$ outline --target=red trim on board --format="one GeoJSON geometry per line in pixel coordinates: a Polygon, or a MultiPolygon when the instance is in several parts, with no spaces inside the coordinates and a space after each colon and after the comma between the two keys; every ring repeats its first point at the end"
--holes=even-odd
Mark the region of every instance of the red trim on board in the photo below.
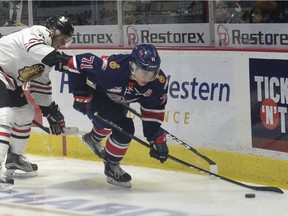
{"type": "Polygon", "coordinates": [[[288,152],[288,141],[273,139],[264,138],[258,137],[252,137],[252,147],[255,148],[259,148],[264,149],[277,151],[284,152],[288,152]]]}
{"type": "Polygon", "coordinates": [[[66,143],[67,139],[66,141],[66,136],[62,136],[62,142],[63,156],[67,156],[67,141],[66,143]]]}

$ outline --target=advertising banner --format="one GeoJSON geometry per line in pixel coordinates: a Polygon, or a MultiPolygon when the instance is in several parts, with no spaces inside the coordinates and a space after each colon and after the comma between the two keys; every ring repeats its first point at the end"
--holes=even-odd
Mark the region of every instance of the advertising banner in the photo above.
{"type": "Polygon", "coordinates": [[[202,143],[211,144],[216,142],[226,146],[236,145],[235,136],[235,110],[233,103],[234,90],[233,77],[233,59],[228,57],[209,57],[209,55],[199,55],[195,52],[184,52],[179,55],[175,52],[167,55],[163,56],[163,69],[166,73],[169,79],[168,102],[166,113],[166,118],[163,126],[174,133],[181,138],[192,141],[192,143],[202,143]]]}
{"type": "Polygon", "coordinates": [[[288,60],[266,59],[249,59],[250,75],[250,83],[251,117],[252,139],[252,146],[254,147],[267,149],[288,152],[287,118],[288,88],[287,70],[288,66],[288,60]]]}
{"type": "MultiPolygon", "coordinates": [[[[135,25],[123,26],[123,29],[119,29],[118,25],[100,25],[74,26],[74,34],[72,43],[70,47],[73,48],[73,47],[112,46],[126,45],[148,43],[154,44],[156,46],[168,46],[172,47],[187,46],[197,46],[195,47],[211,46],[209,26],[208,22],[203,24],[176,24],[162,25],[158,24],[142,25],[135,25]]],[[[0,38],[6,35],[19,30],[24,27],[0,27],[0,38]]]]}
{"type": "Polygon", "coordinates": [[[219,24],[215,25],[215,46],[225,47],[258,48],[285,48],[288,44],[288,34],[285,27],[284,29],[282,24],[278,24],[274,23],[268,24],[257,24],[219,24]]]}
{"type": "MultiPolygon", "coordinates": [[[[194,52],[185,52],[180,54],[176,52],[159,51],[162,58],[161,68],[166,74],[170,84],[168,91],[168,103],[166,108],[165,117],[163,128],[184,139],[198,143],[207,143],[212,144],[216,142],[222,145],[227,145],[231,146],[236,144],[235,137],[235,110],[233,107],[233,72],[233,59],[225,57],[212,58],[204,55],[199,56],[194,52]]],[[[67,75],[55,71],[50,74],[53,85],[53,96],[66,117],[67,126],[78,126],[81,131],[90,131],[92,128],[92,124],[87,117],[73,109],[73,96],[69,92],[67,80],[67,75]]],[[[142,127],[142,123],[140,119],[132,115],[136,126],[136,136],[143,136],[142,127]]],[[[107,54],[105,51],[88,50],[99,56],[107,54]]],[[[139,113],[139,104],[132,105],[139,113]]],[[[87,52],[87,50],[79,50],[80,53],[87,52]]],[[[114,53],[119,53],[123,51],[114,50],[114,53]]]]}
{"type": "Polygon", "coordinates": [[[72,43],[70,47],[85,46],[85,47],[90,46],[115,46],[119,45],[119,40],[122,36],[122,32],[119,34],[121,34],[119,37],[118,26],[116,25],[90,25],[88,26],[75,26],[74,30],[74,34],[72,43]]]}
{"type": "Polygon", "coordinates": [[[124,45],[148,43],[154,44],[156,46],[203,46],[211,46],[210,39],[209,23],[205,23],[203,24],[175,24],[163,25],[159,24],[147,25],[124,25],[124,45]]]}

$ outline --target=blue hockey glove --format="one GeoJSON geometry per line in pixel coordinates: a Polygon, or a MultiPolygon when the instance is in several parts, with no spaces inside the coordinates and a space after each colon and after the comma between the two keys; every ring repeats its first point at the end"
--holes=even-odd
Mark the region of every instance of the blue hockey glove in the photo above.
{"type": "Polygon", "coordinates": [[[74,99],[73,108],[85,115],[86,115],[89,110],[90,110],[91,102],[93,98],[93,97],[92,93],[89,93],[85,91],[80,90],[78,91],[73,92],[74,96],[74,99]]]}
{"type": "Polygon", "coordinates": [[[43,116],[44,116],[47,118],[52,134],[57,135],[64,133],[65,124],[64,117],[60,111],[60,110],[57,104],[53,101],[49,107],[45,107],[41,106],[40,107],[42,111],[43,116]]]}
{"type": "Polygon", "coordinates": [[[150,148],[150,156],[158,160],[160,160],[161,163],[163,163],[167,160],[169,152],[166,142],[166,134],[164,133],[154,138],[150,139],[148,139],[149,142],[151,147],[150,148]]]}

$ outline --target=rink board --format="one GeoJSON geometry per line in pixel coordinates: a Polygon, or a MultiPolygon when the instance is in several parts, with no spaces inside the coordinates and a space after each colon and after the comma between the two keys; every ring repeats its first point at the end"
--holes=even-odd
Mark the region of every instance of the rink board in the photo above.
{"type": "MultiPolygon", "coordinates": [[[[264,50],[260,51],[200,49],[176,49],[158,48],[163,62],[161,67],[169,80],[168,103],[165,109],[165,117],[162,127],[169,131],[192,146],[198,149],[218,164],[219,174],[241,180],[287,188],[287,180],[288,128],[284,127],[288,117],[287,112],[286,92],[288,92],[286,70],[288,66],[287,53],[264,50]],[[271,112],[277,110],[276,114],[271,112]]],[[[33,134],[29,146],[28,152],[46,155],[71,157],[80,159],[97,160],[81,142],[77,137],[68,137],[67,140],[60,137],[51,137],[33,134]]],[[[73,96],[69,94],[66,74],[51,71],[50,75],[53,85],[53,98],[58,104],[65,117],[66,125],[79,127],[80,131],[90,131],[92,127],[90,120],[72,108],[73,96]]],[[[132,143],[123,162],[138,165],[188,171],[192,170],[179,165],[172,161],[164,164],[159,163],[148,156],[148,151],[138,144],[132,143]]],[[[185,148],[169,143],[170,153],[197,166],[209,169],[207,163],[185,148]]],[[[63,50],[68,54],[73,55],[79,53],[91,52],[99,56],[130,52],[131,48],[116,49],[98,48],[83,48],[63,50]]],[[[142,137],[142,123],[140,119],[129,115],[135,123],[135,136],[142,137]]],[[[38,120],[48,127],[40,113],[38,120]]],[[[139,107],[132,105],[134,109],[139,112],[139,107]]]]}
{"type": "MultiPolygon", "coordinates": [[[[256,156],[220,151],[216,151],[204,149],[196,149],[200,152],[218,164],[218,174],[227,177],[237,180],[250,182],[265,185],[275,186],[288,189],[287,178],[288,180],[288,162],[271,158],[256,156]]],[[[94,161],[100,161],[77,136],[69,136],[65,137],[59,136],[51,136],[43,134],[33,133],[29,142],[26,153],[43,156],[75,158],[78,159],[94,161]]],[[[149,153],[147,148],[135,142],[132,142],[122,163],[132,165],[188,172],[199,174],[199,172],[176,163],[170,160],[162,164],[156,160],[149,157],[149,153]]],[[[201,168],[209,171],[209,165],[203,160],[187,149],[182,146],[171,145],[169,146],[170,154],[178,158],[201,168]]]]}

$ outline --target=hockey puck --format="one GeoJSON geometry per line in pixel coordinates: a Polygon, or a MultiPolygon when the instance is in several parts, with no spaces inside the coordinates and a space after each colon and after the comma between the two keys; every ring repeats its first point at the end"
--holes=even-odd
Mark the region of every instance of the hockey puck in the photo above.
{"type": "Polygon", "coordinates": [[[247,193],[246,195],[245,193],[245,198],[255,198],[257,196],[253,193],[247,193]]]}

